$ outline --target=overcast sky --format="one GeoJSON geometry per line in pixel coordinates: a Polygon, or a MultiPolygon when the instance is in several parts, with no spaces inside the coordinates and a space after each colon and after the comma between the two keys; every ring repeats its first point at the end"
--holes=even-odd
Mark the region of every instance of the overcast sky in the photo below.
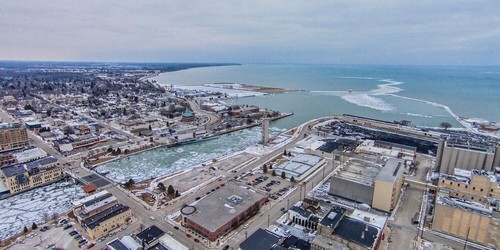
{"type": "Polygon", "coordinates": [[[252,63],[319,63],[352,64],[500,65],[500,1],[421,0],[415,1],[397,0],[358,1],[354,0],[336,1],[262,1],[258,0],[238,1],[195,1],[183,0],[179,1],[69,0],[28,1],[0,0],[0,60],[131,61],[158,62],[229,62],[252,63]]]}

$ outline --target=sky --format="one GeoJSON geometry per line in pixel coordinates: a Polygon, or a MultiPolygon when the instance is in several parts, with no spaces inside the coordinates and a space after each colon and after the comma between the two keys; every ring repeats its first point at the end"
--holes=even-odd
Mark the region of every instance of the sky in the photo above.
{"type": "Polygon", "coordinates": [[[362,1],[357,0],[327,1],[266,1],[212,0],[194,1],[189,0],[171,1],[164,0],[138,1],[114,0],[40,0],[36,1],[0,0],[0,60],[101,61],[171,62],[288,63],[337,64],[482,65],[500,65],[500,1],[463,0],[420,0],[416,1],[398,0],[362,1]]]}

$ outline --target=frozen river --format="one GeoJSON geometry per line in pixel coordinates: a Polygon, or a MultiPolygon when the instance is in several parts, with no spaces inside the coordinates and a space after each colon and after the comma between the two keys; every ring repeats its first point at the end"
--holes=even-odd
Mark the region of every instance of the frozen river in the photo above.
{"type": "MultiPolygon", "coordinates": [[[[206,141],[172,148],[168,148],[164,147],[148,151],[102,165],[95,169],[99,172],[110,172],[105,176],[114,181],[122,183],[127,181],[132,178],[136,181],[142,181],[150,178],[162,176],[174,171],[189,168],[200,163],[232,153],[244,149],[261,141],[261,127],[254,127],[254,128],[242,130],[221,136],[216,139],[206,141]]],[[[270,135],[275,136],[285,131],[285,129],[271,128],[270,135]]]]}
{"type": "Polygon", "coordinates": [[[33,222],[39,224],[43,223],[46,218],[50,219],[53,214],[61,214],[66,212],[71,209],[71,202],[85,197],[83,191],[79,185],[65,182],[59,182],[29,191],[20,194],[0,201],[0,241],[21,231],[25,226],[31,228],[33,222]]]}

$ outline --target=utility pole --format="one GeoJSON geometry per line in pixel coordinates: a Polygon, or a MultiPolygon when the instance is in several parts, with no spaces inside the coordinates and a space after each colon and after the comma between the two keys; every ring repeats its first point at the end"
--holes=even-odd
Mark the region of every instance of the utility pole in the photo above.
{"type": "Polygon", "coordinates": [[[467,246],[468,240],[469,235],[471,227],[470,229],[470,225],[469,224],[468,229],[465,241],[463,250],[465,250],[467,246]]]}

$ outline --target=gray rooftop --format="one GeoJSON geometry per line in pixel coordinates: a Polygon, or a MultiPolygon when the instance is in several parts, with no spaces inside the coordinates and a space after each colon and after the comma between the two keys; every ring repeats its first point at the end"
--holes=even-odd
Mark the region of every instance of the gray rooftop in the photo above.
{"type": "Polygon", "coordinates": [[[403,161],[398,159],[392,158],[390,158],[386,163],[380,172],[377,176],[375,180],[380,181],[391,182],[391,183],[395,182],[397,178],[401,175],[404,170],[404,166],[403,161]]]}
{"type": "Polygon", "coordinates": [[[117,215],[127,211],[131,208],[122,204],[117,204],[112,207],[107,209],[102,212],[95,215],[87,218],[82,221],[82,224],[86,225],[89,228],[93,229],[97,227],[103,222],[117,215]]]}
{"type": "Polygon", "coordinates": [[[265,196],[254,191],[231,183],[228,183],[227,185],[211,193],[211,194],[200,200],[195,204],[196,210],[194,214],[185,216],[197,224],[207,229],[212,232],[214,232],[222,226],[264,198],[265,196]]]}
{"type": "Polygon", "coordinates": [[[341,166],[340,171],[333,177],[340,178],[354,182],[357,182],[369,186],[373,186],[375,179],[380,172],[382,168],[380,165],[373,162],[357,159],[350,159],[348,162],[341,166]]]}
{"type": "Polygon", "coordinates": [[[12,177],[15,176],[22,174],[27,170],[34,169],[41,167],[41,166],[57,162],[57,159],[51,156],[34,161],[23,164],[9,166],[1,169],[6,178],[12,177]]]}

